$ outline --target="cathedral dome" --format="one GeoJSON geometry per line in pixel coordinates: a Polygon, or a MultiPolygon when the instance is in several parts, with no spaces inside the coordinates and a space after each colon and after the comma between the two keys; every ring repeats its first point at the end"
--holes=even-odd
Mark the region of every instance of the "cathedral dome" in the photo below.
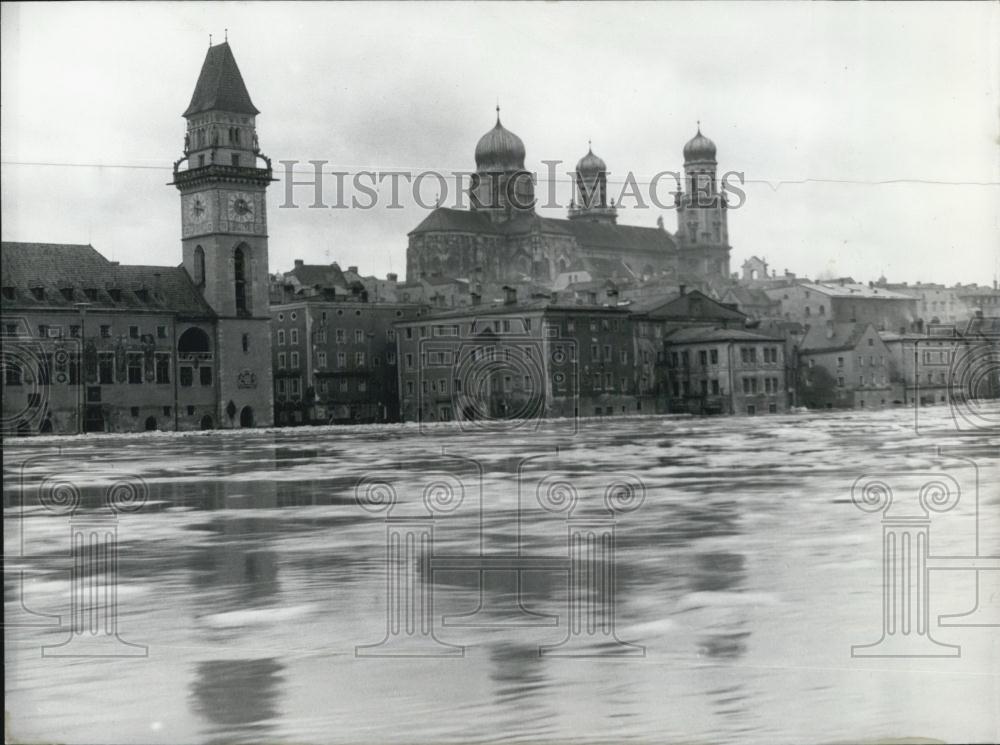
{"type": "Polygon", "coordinates": [[[712,141],[701,133],[699,124],[696,135],[686,143],[683,149],[683,154],[685,161],[712,160],[714,161],[716,156],[716,146],[712,141]]]}
{"type": "Polygon", "coordinates": [[[577,164],[576,169],[578,173],[585,174],[594,174],[604,172],[607,170],[605,162],[593,153],[591,148],[588,148],[588,152],[577,164]]]}
{"type": "Polygon", "coordinates": [[[524,144],[520,137],[503,127],[500,121],[499,110],[495,127],[480,138],[475,150],[475,160],[478,169],[507,170],[524,169],[525,149],[524,144]]]}

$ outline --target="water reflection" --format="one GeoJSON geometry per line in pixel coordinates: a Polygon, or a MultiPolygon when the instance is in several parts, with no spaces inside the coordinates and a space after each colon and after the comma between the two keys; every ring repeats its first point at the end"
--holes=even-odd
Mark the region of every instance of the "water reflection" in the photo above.
{"type": "Polygon", "coordinates": [[[274,658],[258,659],[212,660],[197,664],[191,690],[192,708],[207,724],[202,731],[208,743],[260,742],[272,732],[280,710],[278,704],[283,666],[274,658]]]}

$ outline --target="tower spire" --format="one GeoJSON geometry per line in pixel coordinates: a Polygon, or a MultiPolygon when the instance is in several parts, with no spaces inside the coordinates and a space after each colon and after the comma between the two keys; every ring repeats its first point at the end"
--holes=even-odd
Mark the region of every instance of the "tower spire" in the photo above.
{"type": "Polygon", "coordinates": [[[497,125],[501,124],[500,123],[500,110],[499,99],[497,99],[496,109],[497,119],[497,125]]]}

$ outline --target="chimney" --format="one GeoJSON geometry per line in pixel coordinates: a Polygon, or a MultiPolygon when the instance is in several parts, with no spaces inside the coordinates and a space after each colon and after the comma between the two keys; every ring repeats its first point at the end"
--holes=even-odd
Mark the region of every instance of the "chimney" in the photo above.
{"type": "Polygon", "coordinates": [[[503,286],[504,298],[504,304],[509,305],[516,304],[517,300],[517,293],[516,288],[509,286],[503,286]]]}
{"type": "Polygon", "coordinates": [[[357,274],[358,272],[358,267],[356,266],[349,266],[348,268],[348,272],[351,273],[357,274]]]}
{"type": "Polygon", "coordinates": [[[687,291],[686,285],[682,284],[680,285],[679,286],[679,292],[681,296],[687,295],[686,294],[686,289],[687,291]]]}
{"type": "Polygon", "coordinates": [[[295,259],[294,262],[294,266],[297,268],[301,267],[304,265],[304,261],[301,259],[295,259]]]}
{"type": "Polygon", "coordinates": [[[391,283],[397,283],[398,281],[398,274],[394,273],[388,273],[386,276],[387,281],[391,283]]]}

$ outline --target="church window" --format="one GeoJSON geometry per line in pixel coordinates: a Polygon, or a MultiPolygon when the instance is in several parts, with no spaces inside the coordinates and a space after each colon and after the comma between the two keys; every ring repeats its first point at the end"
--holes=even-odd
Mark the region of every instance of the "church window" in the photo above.
{"type": "Polygon", "coordinates": [[[212,385],[212,366],[202,366],[199,368],[200,382],[202,386],[208,386],[212,385]]]}
{"type": "Polygon", "coordinates": [[[205,165],[205,155],[201,153],[198,157],[198,167],[204,167],[205,165]]]}
{"type": "Polygon", "coordinates": [[[195,247],[194,254],[194,281],[196,285],[200,286],[204,285],[205,279],[205,257],[203,248],[199,245],[195,247]]]}
{"type": "Polygon", "coordinates": [[[241,245],[234,250],[234,277],[236,309],[237,313],[245,315],[249,313],[250,302],[249,297],[249,291],[247,259],[245,251],[245,245],[241,245]]]}
{"type": "Polygon", "coordinates": [[[240,166],[240,153],[232,153],[231,156],[231,162],[233,166],[240,166]]]}

